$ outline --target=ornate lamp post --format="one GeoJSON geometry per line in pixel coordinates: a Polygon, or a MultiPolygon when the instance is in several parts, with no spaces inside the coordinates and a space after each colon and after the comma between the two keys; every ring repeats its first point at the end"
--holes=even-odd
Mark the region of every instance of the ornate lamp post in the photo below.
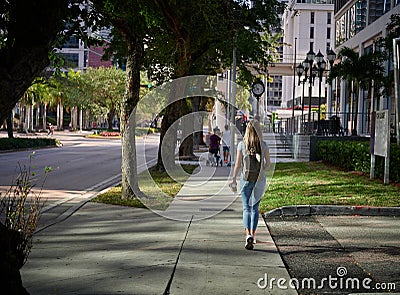
{"type": "MultiPolygon", "coordinates": [[[[307,54],[307,56],[303,63],[298,66],[297,67],[297,73],[299,77],[299,82],[300,84],[300,79],[303,72],[305,76],[303,82],[303,86],[304,88],[304,84],[307,80],[308,78],[309,84],[309,103],[308,124],[307,133],[310,134],[312,130],[310,122],[311,122],[311,105],[312,87],[314,83],[314,79],[316,75],[317,71],[317,67],[313,66],[312,67],[315,54],[311,49],[307,54]],[[310,71],[310,73],[307,72],[310,71]]],[[[303,99],[302,105],[302,111],[304,107],[304,97],[303,99]]],[[[302,116],[303,115],[303,111],[302,112],[302,116]]]]}
{"type": "Polygon", "coordinates": [[[319,80],[319,86],[318,105],[318,117],[317,130],[317,134],[321,134],[322,130],[321,129],[320,119],[321,97],[321,86],[323,73],[325,69],[326,65],[323,54],[319,50],[318,54],[315,56],[315,60],[317,63],[318,74],[319,80]]]}
{"type": "MultiPolygon", "coordinates": [[[[329,70],[331,70],[334,62],[336,58],[336,55],[334,51],[330,48],[327,53],[327,57],[329,64],[330,65],[329,70]]],[[[338,107],[339,103],[337,99],[335,102],[336,104],[335,109],[336,113],[336,117],[338,117],[338,107]]],[[[332,82],[331,85],[331,98],[333,98],[333,93],[332,82]]]]}

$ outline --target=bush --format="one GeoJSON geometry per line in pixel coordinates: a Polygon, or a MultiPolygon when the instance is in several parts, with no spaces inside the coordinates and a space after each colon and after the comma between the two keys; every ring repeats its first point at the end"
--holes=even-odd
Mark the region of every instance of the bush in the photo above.
{"type": "MultiPolygon", "coordinates": [[[[32,190],[33,187],[31,177],[35,176],[35,173],[31,171],[31,160],[34,154],[34,152],[30,157],[29,167],[19,165],[19,173],[13,185],[4,194],[0,193],[0,282],[3,291],[9,294],[29,294],[22,285],[19,269],[23,266],[27,259],[32,246],[32,242],[33,234],[37,227],[44,204],[41,200],[41,189],[36,195],[32,190]]],[[[52,169],[46,166],[44,182],[48,172],[52,169]]]]}
{"type": "Polygon", "coordinates": [[[52,138],[0,138],[0,150],[9,150],[18,149],[31,148],[49,146],[56,146],[58,145],[58,141],[56,139],[52,138]]]}
{"type": "MultiPolygon", "coordinates": [[[[358,171],[369,174],[370,172],[370,142],[346,141],[319,141],[317,145],[317,157],[325,162],[341,167],[349,171],[358,171]]],[[[400,148],[395,144],[391,144],[390,161],[390,179],[396,183],[400,183],[400,148]]],[[[380,157],[376,157],[375,176],[382,179],[384,175],[384,158],[380,157]]]]}

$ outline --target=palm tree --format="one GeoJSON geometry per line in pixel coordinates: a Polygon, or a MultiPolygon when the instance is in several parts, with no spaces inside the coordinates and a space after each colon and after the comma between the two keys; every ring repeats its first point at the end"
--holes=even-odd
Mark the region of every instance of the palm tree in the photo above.
{"type": "Polygon", "coordinates": [[[387,57],[381,52],[377,51],[373,52],[369,52],[361,56],[351,48],[343,47],[338,53],[339,63],[334,65],[333,66],[329,74],[328,80],[331,81],[336,78],[341,78],[345,80],[348,88],[352,118],[352,129],[351,131],[352,135],[357,135],[358,107],[359,93],[360,89],[366,90],[370,90],[373,82],[374,81],[382,80],[385,72],[383,64],[387,57]]]}

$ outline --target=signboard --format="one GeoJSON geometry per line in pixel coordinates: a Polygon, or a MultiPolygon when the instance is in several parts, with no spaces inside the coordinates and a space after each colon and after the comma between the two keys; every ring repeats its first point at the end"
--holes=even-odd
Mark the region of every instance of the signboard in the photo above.
{"type": "Polygon", "coordinates": [[[390,118],[388,109],[381,111],[376,111],[373,119],[372,126],[374,130],[371,135],[371,162],[370,177],[372,180],[375,176],[375,156],[380,156],[385,158],[384,177],[384,183],[387,184],[389,183],[389,169],[390,147],[390,118]]]}
{"type": "Polygon", "coordinates": [[[390,134],[389,119],[389,113],[387,109],[382,111],[376,111],[375,120],[375,125],[374,148],[374,155],[384,157],[388,157],[389,155],[390,134]]]}

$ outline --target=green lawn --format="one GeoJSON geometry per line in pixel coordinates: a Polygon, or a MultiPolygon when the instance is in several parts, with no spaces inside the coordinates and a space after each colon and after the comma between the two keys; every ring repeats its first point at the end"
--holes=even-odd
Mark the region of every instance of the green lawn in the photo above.
{"type": "Polygon", "coordinates": [[[317,162],[307,162],[305,163],[277,163],[272,181],[260,204],[260,211],[264,213],[268,211],[282,206],[293,205],[357,205],[380,206],[400,206],[400,187],[395,185],[384,185],[381,180],[370,180],[368,175],[360,175],[360,173],[342,171],[330,166],[317,162]]]}
{"type": "MultiPolygon", "coordinates": [[[[179,173],[180,176],[174,179],[169,176],[167,172],[160,172],[154,167],[150,168],[149,172],[152,178],[147,177],[147,173],[139,173],[138,180],[141,191],[148,196],[152,197],[151,203],[147,204],[152,208],[161,210],[166,208],[171,200],[177,195],[183,185],[183,184],[192,173],[197,166],[193,165],[182,165],[183,170],[187,173],[179,173]]],[[[91,201],[101,203],[126,206],[143,208],[145,207],[139,199],[122,199],[121,187],[120,185],[110,189],[106,192],[97,196],[91,201]]]]}

